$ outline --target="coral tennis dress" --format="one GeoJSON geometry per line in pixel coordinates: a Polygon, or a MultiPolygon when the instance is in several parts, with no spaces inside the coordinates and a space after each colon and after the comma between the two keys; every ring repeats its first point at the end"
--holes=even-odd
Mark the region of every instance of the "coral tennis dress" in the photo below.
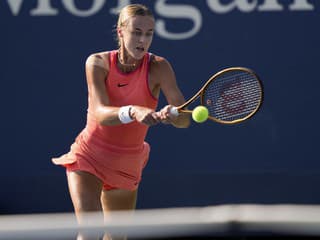
{"type": "MultiPolygon", "coordinates": [[[[104,184],[104,189],[111,189],[116,188],[120,189],[135,190],[141,180],[142,171],[148,161],[150,148],[148,143],[144,142],[148,130],[148,126],[134,121],[128,124],[122,124],[111,126],[100,125],[90,112],[90,97],[86,126],[77,137],[69,152],[58,158],[52,159],[55,164],[66,166],[67,171],[75,171],[79,170],[88,172],[100,178],[104,184]]],[[[156,109],[158,101],[152,94],[149,88],[148,80],[151,54],[146,53],[140,66],[134,71],[127,73],[121,72],[117,66],[118,51],[114,50],[109,52],[109,74],[105,81],[106,91],[108,95],[111,106],[116,106],[135,105],[144,106],[152,109],[156,109]]]]}

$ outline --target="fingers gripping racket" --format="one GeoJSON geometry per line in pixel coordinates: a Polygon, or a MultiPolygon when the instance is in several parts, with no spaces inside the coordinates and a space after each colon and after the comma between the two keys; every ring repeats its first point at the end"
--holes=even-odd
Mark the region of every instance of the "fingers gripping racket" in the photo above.
{"type": "Polygon", "coordinates": [[[193,97],[183,104],[177,107],[171,108],[171,114],[176,116],[180,113],[192,113],[192,110],[185,109],[198,98],[200,98],[200,104],[206,107],[210,113],[208,119],[223,124],[235,124],[246,120],[253,116],[259,109],[262,103],[263,97],[263,89],[262,84],[257,75],[251,69],[240,67],[232,67],[223,70],[213,75],[193,97]]]}

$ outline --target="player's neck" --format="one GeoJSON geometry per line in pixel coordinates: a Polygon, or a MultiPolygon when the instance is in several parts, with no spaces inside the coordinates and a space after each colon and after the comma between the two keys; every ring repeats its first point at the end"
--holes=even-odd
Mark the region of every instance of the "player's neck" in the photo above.
{"type": "Polygon", "coordinates": [[[125,52],[121,50],[121,47],[118,51],[118,59],[117,64],[118,62],[118,67],[124,72],[129,72],[133,71],[141,64],[142,60],[137,60],[129,57],[125,52]]]}

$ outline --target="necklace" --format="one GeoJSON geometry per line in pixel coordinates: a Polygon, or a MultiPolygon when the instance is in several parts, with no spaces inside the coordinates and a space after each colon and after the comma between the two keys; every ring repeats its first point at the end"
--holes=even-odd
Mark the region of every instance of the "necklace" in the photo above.
{"type": "Polygon", "coordinates": [[[125,63],[123,59],[121,57],[120,48],[118,51],[118,60],[124,72],[128,72],[133,71],[136,67],[136,63],[131,64],[125,63]]]}

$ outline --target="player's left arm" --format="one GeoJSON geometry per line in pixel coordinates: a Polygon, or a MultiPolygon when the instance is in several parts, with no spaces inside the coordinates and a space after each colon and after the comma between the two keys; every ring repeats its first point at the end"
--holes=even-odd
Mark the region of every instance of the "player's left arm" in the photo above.
{"type": "Polygon", "coordinates": [[[179,128],[187,128],[190,124],[190,114],[181,114],[177,117],[170,115],[170,109],[174,106],[178,106],[184,103],[185,99],[182,93],[177,84],[175,74],[170,64],[166,59],[157,56],[156,63],[156,71],[159,74],[156,74],[160,88],[164,95],[168,103],[168,105],[162,108],[158,113],[163,123],[169,123],[179,128]]]}

